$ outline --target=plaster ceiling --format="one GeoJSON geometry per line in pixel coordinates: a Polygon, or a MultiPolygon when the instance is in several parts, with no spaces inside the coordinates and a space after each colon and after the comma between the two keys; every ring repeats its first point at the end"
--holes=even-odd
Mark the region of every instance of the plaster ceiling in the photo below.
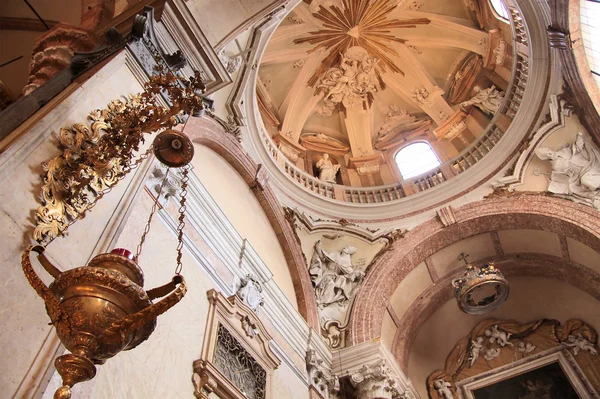
{"type": "Polygon", "coordinates": [[[290,141],[298,143],[302,134],[321,133],[340,141],[350,147],[351,156],[360,157],[377,153],[373,146],[380,128],[389,116],[391,106],[427,121],[434,127],[454,112],[458,106],[449,104],[444,95],[454,74],[466,57],[474,53],[484,56],[488,32],[480,30],[473,15],[466,9],[462,0],[407,1],[363,0],[313,0],[311,4],[302,1],[289,15],[274,33],[260,62],[258,90],[279,122],[278,131],[290,141]],[[343,90],[345,73],[353,67],[362,95],[353,99],[337,94],[343,90]],[[426,101],[416,95],[415,90],[425,90],[426,101]]]}

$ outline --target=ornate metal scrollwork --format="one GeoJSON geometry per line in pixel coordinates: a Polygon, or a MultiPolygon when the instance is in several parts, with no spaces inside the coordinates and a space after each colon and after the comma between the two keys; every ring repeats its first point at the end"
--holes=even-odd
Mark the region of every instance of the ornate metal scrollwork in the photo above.
{"type": "Polygon", "coordinates": [[[46,244],[65,232],[66,228],[76,220],[84,217],[87,210],[91,209],[95,203],[132,169],[149,155],[143,154],[138,160],[133,161],[134,154],[139,151],[145,134],[176,126],[178,115],[195,113],[203,108],[202,92],[204,87],[199,74],[189,79],[182,79],[169,71],[153,76],[145,86],[142,93],[131,96],[127,99],[111,101],[107,109],[92,111],[88,117],[91,123],[90,127],[80,123],[61,129],[59,135],[59,144],[62,154],[42,164],[45,173],[42,191],[42,204],[37,211],[37,221],[33,238],[40,243],[46,244]],[[171,107],[164,107],[157,104],[156,96],[162,93],[170,98],[171,107]]]}
{"type": "Polygon", "coordinates": [[[233,336],[223,325],[219,325],[217,335],[217,339],[213,361],[215,366],[239,389],[250,399],[265,399],[267,373],[248,352],[233,336]]]}

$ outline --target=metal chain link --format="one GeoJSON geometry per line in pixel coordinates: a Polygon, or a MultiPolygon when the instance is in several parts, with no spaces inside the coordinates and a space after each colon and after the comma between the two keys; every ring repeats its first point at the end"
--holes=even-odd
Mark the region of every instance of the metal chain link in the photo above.
{"type": "Polygon", "coordinates": [[[182,260],[183,240],[183,230],[185,226],[186,199],[189,180],[188,174],[190,169],[190,165],[188,164],[182,168],[181,179],[180,203],[179,214],[179,224],[177,227],[178,236],[177,255],[177,264],[175,270],[175,275],[180,275],[182,269],[182,265],[181,258],[182,260]]]}
{"type": "Polygon", "coordinates": [[[148,220],[136,251],[136,257],[139,262],[139,257],[142,251],[142,248],[145,241],[147,235],[150,230],[151,224],[153,217],[156,212],[164,186],[165,186],[168,180],[168,176],[170,171],[170,167],[167,167],[165,174],[160,186],[156,197],[151,210],[148,220]]]}

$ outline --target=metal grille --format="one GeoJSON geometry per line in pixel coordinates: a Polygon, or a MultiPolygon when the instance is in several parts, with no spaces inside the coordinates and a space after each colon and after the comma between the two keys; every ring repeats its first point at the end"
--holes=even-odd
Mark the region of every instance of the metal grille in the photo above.
{"type": "Polygon", "coordinates": [[[266,377],[266,372],[246,350],[231,334],[226,328],[219,324],[217,335],[217,340],[213,362],[216,367],[239,389],[250,399],[265,399],[266,377]]]}

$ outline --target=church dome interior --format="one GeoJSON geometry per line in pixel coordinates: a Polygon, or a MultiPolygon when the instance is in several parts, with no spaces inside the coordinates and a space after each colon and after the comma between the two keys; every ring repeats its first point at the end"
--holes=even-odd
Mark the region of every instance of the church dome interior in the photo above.
{"type": "Polygon", "coordinates": [[[298,399],[567,399],[600,397],[600,106],[599,76],[600,10],[597,0],[144,0],[6,0],[0,6],[0,223],[3,277],[0,382],[6,397],[33,399],[105,398],[298,399]]]}

